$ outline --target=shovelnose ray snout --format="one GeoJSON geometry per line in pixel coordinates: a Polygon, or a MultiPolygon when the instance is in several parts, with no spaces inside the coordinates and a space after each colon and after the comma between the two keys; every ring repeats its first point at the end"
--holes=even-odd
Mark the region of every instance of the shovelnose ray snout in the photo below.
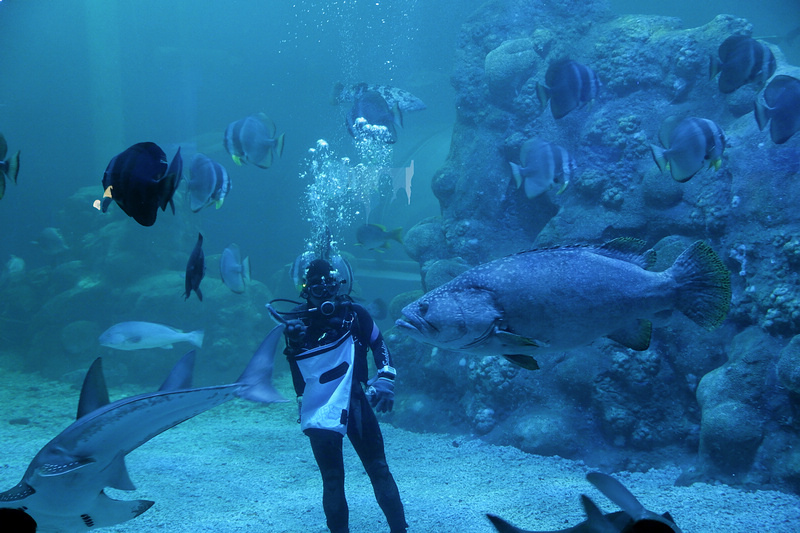
{"type": "Polygon", "coordinates": [[[124,461],[126,455],[154,437],[180,423],[238,396],[255,402],[270,403],[286,401],[271,384],[275,352],[285,326],[279,325],[267,335],[236,382],[231,384],[198,388],[191,387],[195,351],[188,352],[174,367],[158,391],[129,397],[110,403],[100,358],[96,359],[86,374],[79,399],[77,420],[44,446],[34,457],[19,484],[0,495],[0,507],[22,509],[36,520],[40,532],[68,533],[109,526],[133,519],[151,507],[154,502],[146,500],[125,501],[112,499],[103,492],[106,487],[124,490],[135,490],[124,461]]]}

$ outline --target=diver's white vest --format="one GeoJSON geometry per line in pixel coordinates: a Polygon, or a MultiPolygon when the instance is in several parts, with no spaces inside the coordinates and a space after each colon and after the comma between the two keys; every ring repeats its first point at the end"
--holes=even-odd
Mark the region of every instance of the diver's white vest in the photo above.
{"type": "Polygon", "coordinates": [[[335,342],[315,348],[297,355],[295,359],[305,383],[301,409],[301,429],[325,429],[335,431],[343,435],[346,434],[353,372],[354,346],[353,335],[349,332],[335,342]]]}

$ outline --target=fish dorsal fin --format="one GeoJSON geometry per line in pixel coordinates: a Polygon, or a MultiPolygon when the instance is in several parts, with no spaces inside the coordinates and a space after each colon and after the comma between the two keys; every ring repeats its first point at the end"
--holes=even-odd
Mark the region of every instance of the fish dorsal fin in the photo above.
{"type": "Polygon", "coordinates": [[[787,88],[795,84],[800,84],[800,80],[786,75],[779,75],[774,77],[766,88],[763,93],[765,101],[771,106],[774,106],[777,99],[787,88]]]}
{"type": "Polygon", "coordinates": [[[731,52],[743,41],[749,40],[751,38],[744,35],[733,35],[725,40],[719,47],[719,51],[718,49],[720,60],[724,63],[727,59],[731,52]]]}
{"type": "Polygon", "coordinates": [[[638,351],[643,351],[649,348],[652,332],[652,324],[649,320],[639,319],[629,327],[621,328],[611,333],[607,337],[631,349],[638,351]]]}
{"type": "Polygon", "coordinates": [[[681,120],[678,116],[670,116],[663,121],[659,131],[659,139],[663,147],[670,149],[670,142],[673,130],[681,120]]]}
{"type": "Polygon", "coordinates": [[[630,491],[620,482],[614,478],[606,474],[599,472],[592,472],[586,475],[588,481],[591,483],[610,500],[617,505],[634,520],[639,520],[646,516],[648,512],[630,491]]]}
{"type": "Polygon", "coordinates": [[[180,359],[173,368],[159,389],[160,392],[191,389],[192,385],[192,377],[195,358],[195,350],[191,350],[180,359]]]}
{"type": "Polygon", "coordinates": [[[260,122],[264,125],[269,132],[270,138],[274,138],[277,130],[275,123],[264,113],[260,111],[256,116],[260,122]]]}
{"type": "Polygon", "coordinates": [[[108,392],[102,369],[102,360],[99,356],[92,364],[86,374],[82,387],[78,404],[77,415],[78,419],[91,412],[110,403],[108,392]]]}
{"type": "Polygon", "coordinates": [[[132,491],[137,489],[131,480],[124,460],[124,456],[119,456],[112,461],[108,468],[110,479],[110,487],[120,490],[132,491]]]}
{"type": "Polygon", "coordinates": [[[587,525],[589,526],[589,530],[596,533],[617,533],[618,529],[614,527],[612,523],[607,519],[597,505],[587,496],[582,494],[581,499],[582,505],[587,516],[587,525]]]}
{"type": "Polygon", "coordinates": [[[656,259],[656,252],[650,249],[642,251],[646,245],[645,241],[639,239],[628,237],[620,237],[607,242],[595,250],[602,255],[636,264],[646,270],[651,268],[655,265],[656,259]]]}

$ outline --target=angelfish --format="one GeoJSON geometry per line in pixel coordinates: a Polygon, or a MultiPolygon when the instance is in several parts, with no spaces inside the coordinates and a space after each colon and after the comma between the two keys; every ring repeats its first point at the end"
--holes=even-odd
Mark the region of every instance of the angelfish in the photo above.
{"type": "Polygon", "coordinates": [[[770,122],[770,136],[775,144],[782,144],[789,140],[792,136],[800,130],[800,80],[789,76],[779,75],[772,79],[763,92],[762,97],[755,100],[755,115],[759,129],[763,130],[767,123],[770,122]]]}
{"type": "Polygon", "coordinates": [[[752,38],[741,35],[735,35],[727,38],[718,48],[719,60],[711,56],[709,71],[711,80],[719,73],[719,88],[721,93],[732,93],[740,87],[751,82],[762,84],[773,75],[776,69],[776,60],[770,48],[765,44],[752,38]]]}
{"type": "Polygon", "coordinates": [[[7,150],[7,144],[4,136],[0,133],[0,199],[3,198],[5,191],[7,179],[13,181],[16,185],[18,176],[20,152],[18,151],[10,157],[6,158],[7,150]]]}
{"type": "Polygon", "coordinates": [[[672,177],[679,182],[686,182],[705,166],[712,167],[716,170],[721,166],[722,155],[726,145],[726,140],[723,130],[714,122],[708,119],[693,117],[688,117],[681,120],[673,116],[663,121],[659,136],[663,148],[651,143],[651,150],[654,161],[662,172],[669,166],[672,177]]]}
{"type": "Polygon", "coordinates": [[[542,107],[546,106],[549,99],[552,114],[555,119],[560,119],[575,109],[593,101],[597,96],[602,85],[594,70],[587,66],[572,60],[566,59],[551,63],[545,75],[545,86],[537,82],[536,91],[542,107]]]}
{"type": "Polygon", "coordinates": [[[226,129],[223,140],[226,151],[230,154],[234,162],[238,165],[249,163],[265,169],[270,167],[276,154],[279,158],[282,154],[285,134],[277,135],[275,124],[263,113],[258,113],[230,123],[226,129]]]}
{"type": "Polygon", "coordinates": [[[565,148],[539,139],[531,139],[524,143],[520,151],[520,164],[509,162],[517,187],[524,187],[525,194],[530,200],[544,193],[558,183],[560,187],[557,194],[561,194],[565,190],[576,167],[574,160],[565,148]]]}

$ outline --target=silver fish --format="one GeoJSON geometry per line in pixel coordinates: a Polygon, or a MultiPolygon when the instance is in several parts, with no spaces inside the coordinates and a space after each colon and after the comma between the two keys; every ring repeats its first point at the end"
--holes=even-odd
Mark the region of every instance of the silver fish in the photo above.
{"type": "Polygon", "coordinates": [[[188,342],[198,347],[202,346],[204,331],[198,330],[186,333],[182,331],[163,324],[139,321],[128,321],[116,324],[107,329],[98,339],[101,345],[120,350],[133,350],[153,348],[171,348],[175,342],[188,342]]]}
{"type": "Polygon", "coordinates": [[[538,368],[533,355],[543,352],[566,350],[588,344],[603,335],[636,351],[649,348],[652,327],[649,318],[659,311],[676,309],[704,328],[713,329],[721,324],[728,312],[731,297],[730,273],[715,252],[705,243],[698,241],[684,251],[665,272],[647,271],[655,262],[654,250],[642,251],[644,243],[636,239],[617,239],[598,247],[567,247],[522,252],[474,267],[408,305],[402,311],[405,318],[395,321],[399,330],[420,341],[449,350],[481,355],[501,355],[526,368],[538,368]]]}

